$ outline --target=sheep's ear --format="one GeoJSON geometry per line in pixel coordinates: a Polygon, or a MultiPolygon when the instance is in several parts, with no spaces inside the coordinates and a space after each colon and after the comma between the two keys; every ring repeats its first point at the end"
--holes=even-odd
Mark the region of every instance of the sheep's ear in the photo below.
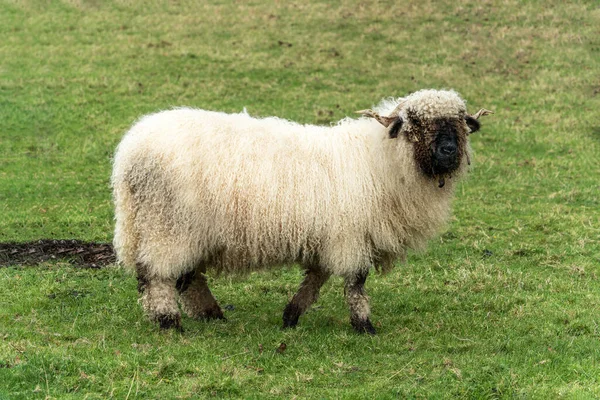
{"type": "Polygon", "coordinates": [[[403,124],[403,121],[401,117],[397,117],[395,121],[392,124],[388,132],[390,138],[397,138],[398,135],[403,124]]]}
{"type": "Polygon", "coordinates": [[[466,123],[467,125],[470,129],[470,133],[474,133],[480,129],[480,122],[478,121],[479,117],[484,116],[491,114],[495,113],[494,112],[489,110],[484,109],[480,109],[476,114],[472,115],[473,116],[467,114],[465,117],[466,123]]]}
{"type": "Polygon", "coordinates": [[[469,127],[470,131],[469,133],[473,133],[478,131],[479,130],[481,125],[479,121],[473,117],[469,115],[468,114],[465,118],[467,126],[469,127]]]}

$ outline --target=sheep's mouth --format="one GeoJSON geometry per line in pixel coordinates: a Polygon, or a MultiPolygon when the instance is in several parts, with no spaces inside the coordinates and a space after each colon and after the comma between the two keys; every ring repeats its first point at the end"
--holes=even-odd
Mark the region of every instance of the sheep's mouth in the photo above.
{"type": "Polygon", "coordinates": [[[442,157],[434,156],[432,159],[432,175],[435,176],[443,175],[447,175],[451,174],[458,169],[459,165],[459,156],[455,155],[451,157],[442,157]]]}
{"type": "Polygon", "coordinates": [[[429,178],[438,181],[439,187],[443,187],[445,183],[445,179],[449,178],[453,173],[459,169],[461,156],[458,153],[450,156],[438,156],[434,151],[430,151],[429,157],[423,158],[418,158],[417,162],[423,174],[429,178]]]}

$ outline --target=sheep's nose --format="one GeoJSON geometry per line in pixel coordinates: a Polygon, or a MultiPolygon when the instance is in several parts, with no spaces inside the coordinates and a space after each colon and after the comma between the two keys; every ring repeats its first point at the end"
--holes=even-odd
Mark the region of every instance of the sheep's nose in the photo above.
{"type": "Polygon", "coordinates": [[[452,156],[456,154],[457,150],[457,146],[453,144],[445,144],[440,147],[439,150],[440,153],[445,156],[452,156]]]}

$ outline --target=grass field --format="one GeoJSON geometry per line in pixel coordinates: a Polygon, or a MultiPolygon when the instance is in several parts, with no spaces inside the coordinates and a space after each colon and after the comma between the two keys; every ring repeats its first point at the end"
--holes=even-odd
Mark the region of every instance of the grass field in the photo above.
{"type": "Polygon", "coordinates": [[[184,319],[185,333],[162,332],[145,319],[136,300],[136,279],[118,268],[80,269],[63,262],[0,268],[0,398],[15,398],[487,398],[600,398],[600,6],[597,1],[405,1],[228,2],[160,1],[7,1],[0,2],[0,242],[56,238],[111,241],[113,221],[109,182],[112,152],[126,128],[142,114],[181,105],[235,112],[246,107],[251,115],[274,115],[306,123],[329,124],[390,96],[400,96],[421,88],[455,88],[468,100],[471,113],[483,107],[497,112],[483,120],[483,130],[472,137],[474,169],[458,189],[452,222],[425,254],[412,254],[388,276],[371,276],[367,282],[378,336],[355,335],[349,325],[341,280],[333,279],[324,286],[321,299],[293,331],[279,330],[282,309],[301,281],[300,270],[290,269],[212,280],[213,291],[226,310],[227,322],[205,323],[184,319]],[[288,344],[283,354],[275,351],[282,342],[288,344]]]}

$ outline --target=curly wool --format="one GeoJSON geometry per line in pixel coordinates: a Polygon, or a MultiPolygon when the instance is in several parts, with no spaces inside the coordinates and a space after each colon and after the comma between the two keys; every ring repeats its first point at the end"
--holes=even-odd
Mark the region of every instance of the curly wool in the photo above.
{"type": "MultiPolygon", "coordinates": [[[[112,178],[116,223],[114,244],[120,263],[132,268],[139,263],[146,265],[151,276],[176,278],[200,265],[217,272],[242,272],[296,262],[317,263],[327,271],[336,275],[348,276],[366,268],[381,265],[386,271],[396,259],[403,258],[407,249],[419,249],[443,227],[449,216],[454,180],[442,188],[421,173],[414,160],[412,144],[403,138],[389,139],[386,128],[370,118],[346,119],[331,127],[303,125],[277,118],[254,119],[246,113],[232,114],[191,109],[175,109],[143,117],[125,136],[116,151],[112,178]]],[[[454,92],[420,91],[407,97],[382,103],[381,107],[392,109],[402,102],[424,120],[446,115],[454,117],[465,111],[464,101],[454,92]]],[[[460,162],[466,166],[466,155],[460,162]]]]}
{"type": "Polygon", "coordinates": [[[388,114],[395,110],[398,105],[402,103],[402,108],[399,114],[404,115],[411,113],[421,120],[431,120],[451,116],[464,116],[466,113],[466,102],[460,97],[458,93],[452,90],[442,90],[424,89],[413,93],[406,97],[396,99],[392,98],[384,100],[374,109],[381,114],[388,114]]]}

